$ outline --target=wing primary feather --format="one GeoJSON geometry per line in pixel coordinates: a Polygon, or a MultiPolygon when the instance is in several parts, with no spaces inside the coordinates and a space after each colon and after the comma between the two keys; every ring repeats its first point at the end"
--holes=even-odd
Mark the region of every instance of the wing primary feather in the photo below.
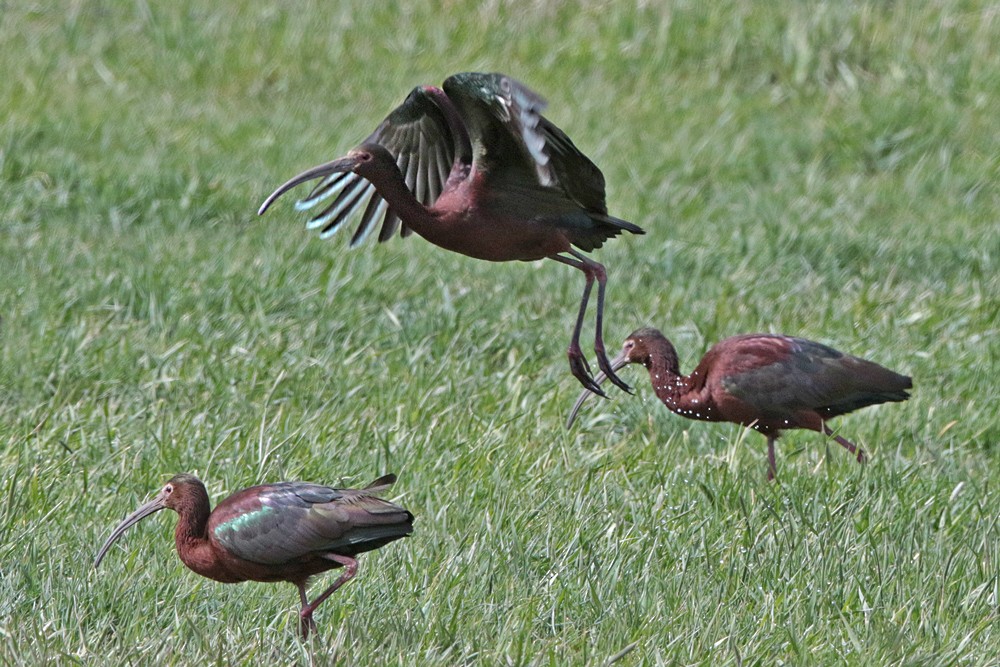
{"type": "Polygon", "coordinates": [[[446,143],[441,142],[435,146],[436,152],[436,158],[435,162],[438,174],[439,189],[435,194],[435,201],[438,199],[446,187],[453,163],[452,154],[453,152],[446,143]]]}
{"type": "Polygon", "coordinates": [[[426,167],[427,183],[427,195],[428,201],[426,205],[431,207],[442,191],[442,183],[440,176],[436,146],[432,144],[428,147],[429,153],[426,167]]]}
{"type": "Polygon", "coordinates": [[[331,229],[336,227],[349,214],[354,201],[352,197],[356,191],[368,182],[358,177],[343,188],[331,204],[307,223],[307,229],[313,229],[322,228],[323,233],[330,233],[331,229]],[[335,221],[331,227],[331,219],[335,221]]]}
{"type": "MultiPolygon", "coordinates": [[[[415,178],[416,164],[413,153],[404,152],[400,154],[400,171],[403,176],[408,189],[412,192],[415,178]]],[[[387,218],[385,224],[395,225],[397,221],[401,224],[401,237],[408,237],[412,232],[399,218],[397,214],[392,211],[390,206],[390,213],[393,219],[387,218]]]]}
{"type": "Polygon", "coordinates": [[[403,159],[408,164],[415,150],[417,143],[417,135],[414,133],[419,131],[416,128],[411,126],[403,129],[399,134],[398,141],[399,147],[393,151],[397,158],[397,164],[400,165],[401,173],[405,173],[403,166],[403,159]]]}
{"type": "Polygon", "coordinates": [[[522,143],[535,164],[536,171],[540,184],[544,186],[552,186],[555,182],[555,177],[549,164],[550,158],[546,151],[546,135],[540,130],[544,123],[541,114],[547,103],[536,93],[526,86],[514,80],[507,79],[510,91],[509,100],[515,114],[513,122],[519,132],[522,143]]]}
{"type": "MultiPolygon", "coordinates": [[[[397,158],[397,166],[405,182],[406,182],[409,171],[411,160],[411,155],[408,153],[402,153],[397,158]]],[[[407,182],[408,189],[412,189],[409,182],[407,182]]]]}
{"type": "Polygon", "coordinates": [[[397,476],[393,473],[388,473],[378,478],[363,488],[364,491],[377,492],[386,489],[397,481],[397,476]]]}
{"type": "Polygon", "coordinates": [[[435,198],[439,197],[445,186],[450,172],[453,160],[449,158],[447,146],[440,142],[436,147],[438,156],[437,159],[438,174],[440,187],[435,198]]]}
{"type": "Polygon", "coordinates": [[[380,203],[379,215],[382,215],[382,224],[378,238],[378,242],[382,243],[388,240],[392,237],[399,225],[399,218],[393,214],[384,200],[380,203]]]}
{"type": "Polygon", "coordinates": [[[413,529],[410,525],[404,523],[402,524],[392,524],[384,526],[367,526],[362,529],[357,529],[344,535],[341,539],[336,542],[331,550],[335,551],[345,545],[356,545],[377,542],[389,538],[394,538],[411,534],[413,529]]]}
{"type": "Polygon", "coordinates": [[[295,203],[295,209],[301,211],[306,210],[340,191],[349,181],[349,177],[355,174],[351,172],[343,172],[329,176],[320,183],[304,198],[295,203]]]}
{"type": "Polygon", "coordinates": [[[388,240],[397,229],[400,228],[400,233],[403,238],[409,235],[409,228],[403,224],[397,214],[389,206],[384,220],[382,234],[380,234],[380,240],[388,240]]]}
{"type": "Polygon", "coordinates": [[[415,178],[415,183],[414,194],[417,201],[426,206],[427,161],[426,146],[426,140],[421,132],[418,142],[418,148],[416,153],[417,163],[417,168],[415,178]]]}
{"type": "MultiPolygon", "coordinates": [[[[401,221],[398,216],[390,207],[383,222],[383,227],[380,235],[380,239],[389,239],[394,232],[396,228],[400,225],[401,221]]],[[[408,188],[412,190],[410,173],[411,157],[410,153],[401,153],[397,159],[397,164],[403,176],[408,188]]],[[[404,224],[401,236],[408,236],[407,229],[404,224]]]]}
{"type": "Polygon", "coordinates": [[[371,187],[365,180],[361,182],[369,187],[363,188],[354,196],[350,199],[345,201],[335,219],[329,222],[320,232],[320,237],[324,239],[330,237],[353,212],[371,187]]]}
{"type": "Polygon", "coordinates": [[[409,156],[409,159],[404,177],[404,180],[408,188],[411,192],[415,192],[415,187],[417,172],[419,165],[419,155],[416,154],[409,156]]]}
{"type": "Polygon", "coordinates": [[[378,210],[380,205],[383,201],[372,186],[372,191],[367,205],[362,216],[361,221],[350,242],[349,247],[355,247],[360,244],[368,237],[375,226],[372,223],[378,210]]]}

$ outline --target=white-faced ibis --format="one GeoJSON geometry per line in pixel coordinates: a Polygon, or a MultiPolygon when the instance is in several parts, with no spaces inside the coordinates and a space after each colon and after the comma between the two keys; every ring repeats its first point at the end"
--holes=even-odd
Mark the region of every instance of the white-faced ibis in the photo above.
{"type": "Polygon", "coordinates": [[[188,568],[205,577],[224,583],[235,583],[249,580],[265,582],[288,581],[298,587],[301,603],[300,628],[304,637],[316,626],[311,616],[317,607],[357,572],[357,554],[375,549],[412,533],[413,515],[403,508],[374,496],[395,482],[395,475],[385,475],[363,489],[336,489],[311,483],[287,482],[248,487],[226,498],[211,511],[207,492],[202,482],[191,474],[177,474],[165,484],[158,495],[123,520],[112,532],[98,553],[94,563],[97,567],[113,543],[129,528],[153,513],[168,507],[179,514],[175,537],[178,554],[188,568]],[[334,583],[310,603],[306,594],[307,581],[312,576],[342,566],[345,570],[334,583]]]}
{"type": "MultiPolygon", "coordinates": [[[[673,412],[689,419],[738,423],[756,430],[768,438],[769,481],[776,476],[775,441],[784,429],[808,429],[830,435],[861,462],[865,460],[864,452],[849,441],[832,433],[826,423],[829,419],[870,405],[907,400],[912,378],[894,372],[872,362],[845,354],[822,344],[800,338],[768,334],[745,334],[727,338],[712,347],[689,376],[681,375],[675,347],[661,332],[652,328],[642,328],[632,333],[625,341],[620,354],[610,362],[614,371],[630,363],[642,364],[648,371],[656,395],[673,412]]],[[[568,428],[590,392],[585,390],[576,401],[567,423],[568,428]]],[[[605,379],[599,374],[594,380],[599,383],[605,379]]]]}
{"type": "Polygon", "coordinates": [[[364,209],[350,245],[354,246],[367,238],[381,217],[380,243],[392,237],[402,221],[401,236],[415,232],[437,246],[478,259],[493,261],[530,261],[549,258],[583,271],[586,281],[568,353],[572,372],[589,390],[602,394],[582,353],[579,340],[593,281],[598,283],[595,347],[599,368],[621,389],[630,389],[613,373],[605,352],[602,327],[606,280],[605,267],[582,254],[598,248],[609,238],[626,231],[642,235],[642,228],[607,214],[604,175],[559,128],[541,114],[546,102],[528,87],[502,74],[466,73],[450,76],[441,87],[419,86],[363,142],[344,157],[306,170],[283,184],[264,201],[258,213],[262,215],[277,198],[295,186],[314,179],[322,179],[296,207],[304,211],[334,196],[306,225],[320,230],[323,237],[333,234],[353,212],[364,209]]]}

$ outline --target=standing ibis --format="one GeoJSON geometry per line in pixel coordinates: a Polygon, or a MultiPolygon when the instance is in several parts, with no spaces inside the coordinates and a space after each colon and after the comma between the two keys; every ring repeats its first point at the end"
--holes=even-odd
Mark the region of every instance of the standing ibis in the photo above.
{"type": "Polygon", "coordinates": [[[315,627],[312,615],[316,608],[335,591],[355,575],[358,565],[356,556],[411,534],[413,517],[406,509],[374,496],[396,482],[395,474],[385,475],[363,489],[337,489],[304,482],[285,482],[249,487],[226,498],[212,512],[204,484],[192,475],[178,474],[167,482],[158,495],[123,520],[112,532],[98,553],[94,563],[97,567],[113,543],[130,527],[159,510],[169,508],[180,514],[174,537],[178,554],[187,567],[200,575],[224,583],[235,583],[249,580],[265,582],[288,581],[298,588],[301,602],[300,629],[305,638],[315,627]],[[311,576],[342,566],[345,570],[334,583],[310,603],[306,595],[306,583],[311,576]]]}
{"type": "MultiPolygon", "coordinates": [[[[796,428],[813,430],[831,436],[861,462],[865,461],[865,452],[849,441],[832,433],[826,424],[827,420],[870,405],[907,400],[912,386],[911,378],[894,372],[872,362],[845,354],[816,342],[782,335],[748,334],[726,338],[711,348],[690,375],[681,375],[675,347],[661,332],[652,328],[643,328],[633,332],[625,341],[620,354],[610,362],[613,370],[631,363],[641,363],[648,371],[656,395],[673,412],[689,419],[738,423],[756,430],[768,438],[769,481],[776,476],[775,442],[783,430],[796,428]]],[[[566,424],[569,428],[590,392],[585,390],[576,401],[566,424]]],[[[595,380],[599,384],[604,379],[599,373],[595,380]]]]}
{"type": "Polygon", "coordinates": [[[626,231],[642,235],[641,227],[607,214],[603,173],[583,154],[564,132],[540,114],[547,104],[530,88],[502,74],[464,73],[448,77],[442,87],[418,86],[361,144],[343,157],[312,168],[285,182],[264,201],[257,213],[262,215],[277,198],[303,182],[322,179],[296,207],[305,211],[327,201],[307,224],[309,229],[320,229],[323,237],[331,235],[356,211],[363,211],[350,245],[361,243],[382,220],[378,240],[384,243],[399,229],[402,237],[413,232],[444,249],[487,261],[530,261],[549,258],[583,271],[586,281],[568,353],[572,373],[591,391],[602,395],[578,343],[593,283],[597,281],[595,353],[600,370],[623,390],[630,390],[611,369],[604,347],[602,326],[606,281],[605,267],[581,253],[598,249],[609,238],[626,231]]]}

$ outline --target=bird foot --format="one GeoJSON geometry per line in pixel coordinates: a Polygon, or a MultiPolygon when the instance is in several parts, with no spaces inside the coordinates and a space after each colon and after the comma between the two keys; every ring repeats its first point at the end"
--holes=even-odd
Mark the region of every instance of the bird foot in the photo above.
{"type": "Polygon", "coordinates": [[[572,346],[568,351],[568,356],[572,373],[586,389],[602,397],[607,397],[606,394],[595,380],[592,375],[589,365],[578,346],[574,350],[572,346]]]}
{"type": "Polygon", "coordinates": [[[856,458],[857,462],[863,464],[867,463],[867,456],[864,450],[860,448],[857,449],[857,454],[856,458]]]}
{"type": "Polygon", "coordinates": [[[304,640],[308,638],[310,631],[315,632],[317,628],[315,621],[313,620],[311,612],[307,614],[300,612],[300,632],[304,640]]]}
{"type": "Polygon", "coordinates": [[[596,350],[598,365],[601,371],[613,384],[627,393],[632,394],[632,388],[617,376],[612,367],[610,362],[604,352],[603,348],[596,350]]]}

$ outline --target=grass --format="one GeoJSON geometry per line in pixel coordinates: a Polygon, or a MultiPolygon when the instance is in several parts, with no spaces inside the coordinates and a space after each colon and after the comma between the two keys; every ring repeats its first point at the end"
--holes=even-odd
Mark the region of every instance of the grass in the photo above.
{"type": "Polygon", "coordinates": [[[1000,14],[987,2],[750,3],[715,3],[361,3],[68,3],[14,3],[0,11],[0,186],[0,662],[7,664],[559,664],[994,664],[1000,649],[1000,391],[1000,190],[1000,14]],[[639,396],[591,403],[573,431],[561,426],[579,387],[567,372],[565,349],[583,280],[555,263],[488,265],[440,251],[417,238],[349,251],[342,236],[326,243],[303,231],[303,219],[285,204],[256,219],[254,208],[273,187],[298,170],[347,151],[415,86],[464,70],[505,70],[545,93],[550,115],[605,170],[611,212],[646,227],[647,236],[612,241],[595,256],[610,268],[607,336],[614,344],[639,325],[656,325],[674,339],[687,369],[712,342],[734,333],[763,330],[808,336],[915,376],[911,401],[867,410],[835,423],[872,454],[865,468],[818,434],[791,432],[779,445],[779,484],[766,484],[764,439],[733,426],[687,422],[666,412],[638,371],[626,372],[639,396]],[[180,470],[202,475],[214,499],[261,480],[298,479],[356,486],[390,470],[401,475],[395,492],[418,517],[414,537],[363,557],[359,576],[318,611],[319,638],[303,643],[296,635],[296,596],[290,584],[224,586],[192,575],[171,552],[172,517],[161,515],[132,531],[95,572],[90,559],[115,522],[180,470]]]}

